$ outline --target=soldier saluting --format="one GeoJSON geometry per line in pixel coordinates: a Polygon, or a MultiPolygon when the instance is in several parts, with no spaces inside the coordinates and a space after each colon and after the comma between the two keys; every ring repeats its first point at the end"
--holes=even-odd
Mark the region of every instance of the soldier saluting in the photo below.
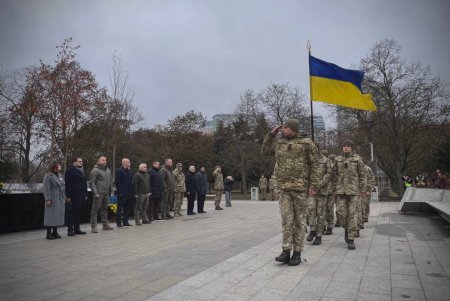
{"type": "Polygon", "coordinates": [[[266,155],[275,155],[276,161],[274,173],[276,180],[276,188],[279,193],[279,203],[282,220],[282,233],[283,237],[282,252],[275,260],[279,262],[288,263],[291,267],[300,264],[301,260],[301,253],[303,249],[305,235],[308,194],[315,195],[320,180],[318,163],[319,157],[317,148],[311,139],[299,133],[299,120],[292,119],[287,121],[284,125],[275,127],[267,135],[264,140],[262,148],[262,153],[266,155]],[[275,138],[277,134],[283,128],[283,137],[277,140],[275,138]],[[291,258],[291,251],[293,248],[293,253],[291,258]]]}

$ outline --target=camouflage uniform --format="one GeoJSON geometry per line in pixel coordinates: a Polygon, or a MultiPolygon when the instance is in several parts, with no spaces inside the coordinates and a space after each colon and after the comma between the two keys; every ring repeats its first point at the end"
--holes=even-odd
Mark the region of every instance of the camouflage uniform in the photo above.
{"type": "Polygon", "coordinates": [[[328,184],[330,183],[332,176],[332,166],[327,157],[322,155],[320,156],[319,163],[319,177],[321,180],[318,185],[318,189],[317,194],[313,197],[308,198],[308,211],[311,231],[316,232],[317,237],[321,237],[323,231],[325,226],[325,222],[326,206],[328,191],[328,184]]]}
{"type": "Polygon", "coordinates": [[[336,157],[333,169],[333,190],[336,194],[336,213],[339,220],[347,232],[349,240],[354,240],[356,236],[358,228],[358,212],[360,201],[360,194],[365,191],[365,171],[364,164],[359,156],[352,152],[350,153],[341,155],[336,157]]]}
{"type": "Polygon", "coordinates": [[[214,185],[215,197],[215,205],[216,207],[220,207],[220,204],[222,197],[224,186],[223,175],[221,171],[220,171],[216,168],[213,173],[213,176],[215,181],[214,185]]]}
{"type": "MultiPolygon", "coordinates": [[[[332,187],[332,183],[330,182],[327,187],[328,191],[327,201],[326,206],[326,218],[327,228],[333,228],[334,224],[335,208],[334,209],[335,203],[335,198],[333,194],[332,187]]],[[[334,160],[335,156],[331,154],[328,158],[331,170],[333,169],[334,165],[334,160]]]]}
{"type": "Polygon", "coordinates": [[[366,175],[366,191],[368,195],[364,197],[363,208],[363,221],[367,221],[370,214],[371,193],[373,188],[375,188],[376,184],[376,180],[372,170],[369,166],[365,165],[366,175]]]}
{"type": "Polygon", "coordinates": [[[269,191],[271,195],[271,200],[274,201],[276,197],[275,196],[275,177],[273,174],[272,176],[269,180],[268,184],[269,188],[269,191]]]}
{"type": "Polygon", "coordinates": [[[184,193],[186,192],[185,180],[185,176],[183,172],[178,169],[178,168],[182,166],[181,163],[177,163],[177,167],[173,172],[175,186],[174,189],[175,198],[174,209],[174,214],[181,216],[181,212],[180,211],[183,204],[184,193]]]}
{"type": "Polygon", "coordinates": [[[293,248],[295,252],[301,252],[303,249],[306,225],[307,205],[308,192],[310,188],[315,188],[319,183],[318,158],[318,151],[312,140],[303,135],[297,134],[290,139],[286,138],[282,138],[275,140],[276,135],[271,132],[265,137],[262,148],[262,153],[266,155],[275,155],[276,161],[274,175],[276,178],[276,189],[279,194],[279,203],[282,220],[283,250],[290,250],[293,248]]]}
{"type": "Polygon", "coordinates": [[[172,171],[172,169],[165,166],[163,166],[160,172],[163,178],[163,195],[162,200],[160,204],[161,219],[164,219],[170,215],[170,208],[173,197],[174,187],[174,179],[172,171]]]}
{"type": "Polygon", "coordinates": [[[266,198],[267,184],[267,180],[263,175],[259,180],[259,186],[262,198],[262,200],[265,200],[266,198]]]}

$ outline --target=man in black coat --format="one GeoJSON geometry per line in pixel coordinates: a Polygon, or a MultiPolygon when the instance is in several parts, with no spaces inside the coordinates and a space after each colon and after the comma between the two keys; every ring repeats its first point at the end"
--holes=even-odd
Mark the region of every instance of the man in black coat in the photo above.
{"type": "Polygon", "coordinates": [[[117,227],[131,226],[128,221],[128,217],[130,212],[131,201],[133,196],[133,186],[132,179],[133,181],[133,176],[130,170],[131,164],[130,160],[126,158],[122,159],[122,164],[121,168],[117,169],[116,174],[115,181],[117,196],[117,208],[116,219],[117,227]]]}
{"type": "Polygon", "coordinates": [[[148,171],[150,184],[150,189],[151,193],[150,195],[148,213],[148,217],[154,220],[162,220],[158,215],[158,210],[160,206],[162,196],[163,188],[163,178],[160,172],[160,163],[157,161],[153,161],[152,168],[148,171]]]}
{"type": "Polygon", "coordinates": [[[68,236],[73,236],[76,234],[86,234],[86,232],[81,231],[80,226],[80,216],[82,212],[86,205],[87,193],[87,179],[84,174],[83,167],[83,160],[80,158],[76,158],[73,160],[73,164],[65,173],[65,192],[67,200],[66,207],[66,222],[68,229],[68,236]]]}
{"type": "Polygon", "coordinates": [[[197,213],[193,212],[195,200],[196,193],[198,192],[198,187],[195,174],[195,167],[190,165],[189,170],[189,171],[186,175],[185,182],[187,197],[188,202],[187,215],[194,215],[197,213]]]}
{"type": "Polygon", "coordinates": [[[197,212],[200,213],[206,213],[206,211],[204,211],[204,205],[206,197],[208,187],[206,171],[205,167],[201,167],[199,172],[196,173],[197,190],[197,208],[198,208],[197,212]]]}

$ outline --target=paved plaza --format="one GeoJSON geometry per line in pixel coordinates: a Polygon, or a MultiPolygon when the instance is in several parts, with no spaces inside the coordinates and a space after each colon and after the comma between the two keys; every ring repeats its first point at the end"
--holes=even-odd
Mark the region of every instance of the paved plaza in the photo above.
{"type": "MultiPolygon", "coordinates": [[[[69,238],[61,228],[62,240],[46,241],[44,230],[0,235],[0,300],[245,300],[450,300],[450,225],[438,217],[431,215],[407,215],[398,213],[398,203],[385,202],[373,204],[369,222],[356,241],[356,251],[347,251],[342,228],[336,228],[333,236],[323,236],[323,244],[319,246],[306,245],[301,265],[292,268],[273,261],[281,251],[281,228],[277,202],[234,201],[233,207],[214,212],[212,202],[207,202],[205,215],[187,216],[173,220],[119,229],[69,238]]],[[[89,225],[83,225],[82,230],[89,230],[89,225]]]]}

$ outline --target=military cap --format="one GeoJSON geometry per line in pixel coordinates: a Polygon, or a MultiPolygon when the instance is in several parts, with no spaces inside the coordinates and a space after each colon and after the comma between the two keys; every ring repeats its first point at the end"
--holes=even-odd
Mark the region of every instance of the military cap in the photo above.
{"type": "Polygon", "coordinates": [[[342,145],[343,146],[348,146],[352,148],[354,147],[354,144],[352,140],[345,140],[342,145]]]}
{"type": "Polygon", "coordinates": [[[286,121],[284,125],[285,126],[296,132],[299,132],[299,121],[296,119],[290,119],[286,121]]]}

